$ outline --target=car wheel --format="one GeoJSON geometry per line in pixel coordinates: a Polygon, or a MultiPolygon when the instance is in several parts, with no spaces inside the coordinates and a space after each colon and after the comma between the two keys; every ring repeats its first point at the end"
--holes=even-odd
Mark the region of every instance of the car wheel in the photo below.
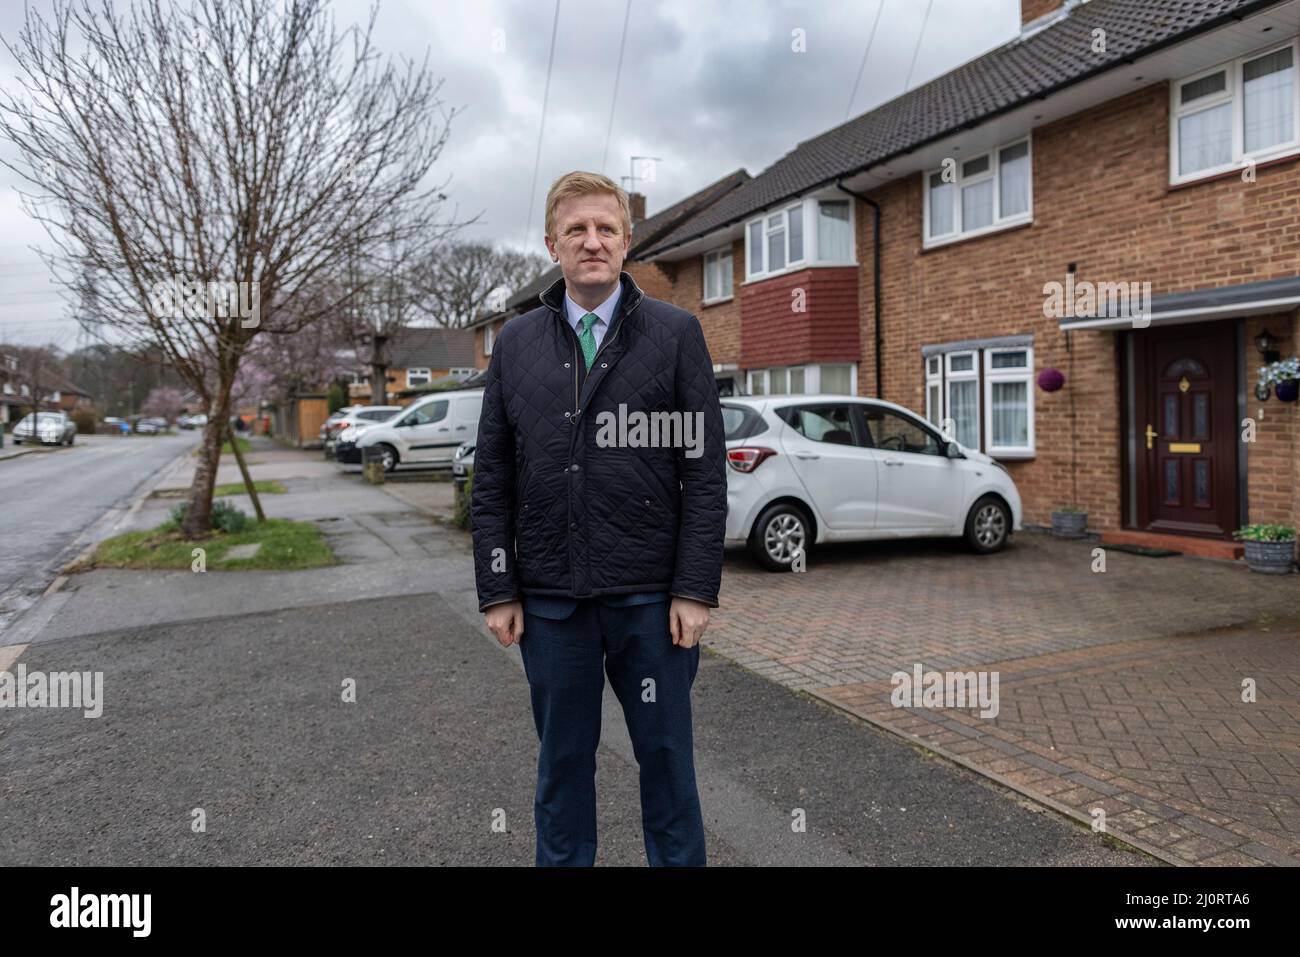
{"type": "Polygon", "coordinates": [[[771,505],[761,513],[755,524],[749,539],[749,549],[752,556],[761,566],[771,571],[790,571],[797,551],[806,552],[811,542],[811,524],[805,512],[795,505],[784,503],[771,505]]]}
{"type": "Polygon", "coordinates": [[[398,455],[396,450],[392,446],[385,444],[381,444],[375,447],[379,449],[380,460],[385,472],[392,472],[398,463],[398,455]]]}
{"type": "Polygon", "coordinates": [[[980,554],[988,554],[1002,550],[1006,544],[1011,530],[1011,516],[1008,508],[1003,501],[995,496],[989,495],[978,500],[971,509],[966,520],[964,538],[971,549],[980,554]]]}

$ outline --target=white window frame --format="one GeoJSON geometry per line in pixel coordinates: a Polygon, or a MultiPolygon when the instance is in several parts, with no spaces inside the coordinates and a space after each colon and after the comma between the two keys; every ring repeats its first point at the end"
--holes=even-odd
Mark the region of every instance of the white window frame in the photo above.
{"type": "Polygon", "coordinates": [[[817,267],[857,266],[856,231],[856,205],[849,196],[820,193],[804,197],[800,200],[752,217],[744,223],[744,234],[746,269],[745,284],[761,281],[787,273],[817,267]],[[821,259],[818,247],[817,227],[818,203],[825,201],[846,201],[849,213],[850,258],[846,261],[821,259]],[[784,247],[786,263],[781,269],[767,270],[767,245],[769,233],[784,228],[784,247]],[[790,216],[801,216],[802,238],[802,258],[791,261],[789,254],[790,216]],[[756,225],[761,228],[762,246],[756,257],[751,238],[751,228],[756,225]],[[782,215],[783,226],[769,227],[768,218],[782,215]]]}
{"type": "Polygon", "coordinates": [[[925,417],[942,435],[944,420],[950,418],[950,391],[953,382],[976,381],[976,419],[980,429],[978,449],[997,459],[1014,460],[1033,459],[1036,455],[1034,357],[1032,344],[1015,345],[971,344],[923,356],[925,391],[925,417]],[[1024,446],[993,446],[992,411],[992,383],[1022,380],[1026,385],[1028,431],[1028,443],[1024,446]],[[1027,363],[1022,367],[994,369],[992,363],[994,354],[1024,352],[1027,363]],[[958,356],[972,356],[972,369],[952,372],[952,359],[958,356]],[[942,407],[936,410],[932,400],[932,389],[938,387],[942,407]]]}
{"type": "Polygon", "coordinates": [[[484,326],[484,356],[491,356],[493,347],[495,335],[493,325],[490,323],[484,326]]]}
{"type": "Polygon", "coordinates": [[[784,370],[786,374],[787,389],[790,381],[790,373],[795,370],[802,370],[804,377],[804,389],[799,393],[785,392],[780,395],[798,394],[803,395],[845,395],[856,396],[858,392],[858,365],[853,362],[827,362],[825,363],[803,363],[787,366],[748,370],[746,377],[746,389],[749,394],[767,396],[771,395],[771,372],[775,370],[784,370]],[[850,372],[850,393],[821,393],[821,373],[824,366],[847,366],[850,372]],[[753,386],[757,383],[761,384],[762,392],[756,393],[753,386]]]}
{"type": "Polygon", "coordinates": [[[926,419],[937,429],[942,429],[944,404],[943,365],[943,356],[938,354],[925,357],[925,387],[926,391],[925,414],[926,419]],[[934,389],[938,389],[938,409],[934,409],[934,403],[932,398],[934,389]]]}
{"type": "Polygon", "coordinates": [[[983,349],[984,375],[983,379],[984,437],[987,454],[996,457],[1030,457],[1035,456],[1034,362],[1032,345],[1020,346],[992,347],[983,349]],[[1026,390],[1027,422],[1027,444],[1020,446],[994,445],[992,389],[995,382],[1024,382],[1026,390]],[[998,354],[1024,352],[1027,361],[1024,366],[1012,368],[993,368],[993,357],[998,354]]]}
{"type": "Polygon", "coordinates": [[[1033,171],[1033,138],[1031,133],[1000,144],[993,148],[962,159],[952,157],[956,163],[956,178],[952,185],[953,202],[952,219],[954,231],[937,236],[931,235],[931,175],[942,174],[943,167],[925,170],[922,180],[923,204],[923,248],[929,249],[1019,226],[1033,221],[1034,182],[1033,171]],[[1001,217],[1001,155],[1003,151],[1022,143],[1027,144],[1028,182],[1028,200],[1025,212],[1008,217],[1001,217]],[[992,222],[987,226],[964,231],[962,223],[962,202],[963,186],[976,184],[990,177],[993,183],[992,222]],[[966,179],[961,175],[965,164],[985,157],[989,158],[989,170],[966,179]]]}
{"type": "Polygon", "coordinates": [[[432,381],[431,368],[427,367],[410,367],[406,369],[406,386],[409,388],[428,384],[432,381]],[[417,382],[413,380],[418,377],[422,377],[423,381],[417,382]]]}
{"type": "Polygon", "coordinates": [[[702,276],[702,304],[714,304],[734,299],[734,264],[732,247],[729,243],[727,246],[704,254],[702,276]],[[717,276],[719,293],[713,297],[708,295],[708,282],[710,269],[714,270],[717,276]],[[727,291],[722,291],[724,284],[727,291]],[[725,260],[726,266],[721,265],[725,260]],[[722,282],[724,276],[726,281],[722,282]]]}
{"type": "Polygon", "coordinates": [[[1178,185],[1242,169],[1248,159],[1257,163],[1300,153],[1300,36],[1261,48],[1247,55],[1226,61],[1170,84],[1170,135],[1169,164],[1170,185],[1178,185]],[[1249,153],[1245,152],[1244,105],[1244,64],[1289,47],[1292,52],[1292,102],[1294,135],[1291,141],[1249,153]],[[1226,102],[1232,103],[1232,158],[1228,163],[1179,175],[1179,119],[1220,105],[1226,102]],[[1225,92],[1211,97],[1206,97],[1184,106],[1180,102],[1182,87],[1222,71],[1226,71],[1225,92]]]}

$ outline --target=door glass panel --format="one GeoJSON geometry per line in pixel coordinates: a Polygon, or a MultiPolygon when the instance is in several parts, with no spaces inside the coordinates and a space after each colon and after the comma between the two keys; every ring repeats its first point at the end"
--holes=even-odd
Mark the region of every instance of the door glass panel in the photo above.
{"type": "Polygon", "coordinates": [[[1178,460],[1170,458],[1165,461],[1165,504],[1178,504],[1179,498],[1179,479],[1178,460]]]}
{"type": "Polygon", "coordinates": [[[1165,370],[1163,377],[1173,379],[1180,378],[1184,376],[1195,377],[1205,377],[1207,373],[1203,365],[1195,359],[1183,358],[1174,361],[1165,370]]]}
{"type": "Polygon", "coordinates": [[[1199,459],[1194,462],[1194,504],[1201,506],[1210,506],[1209,460],[1199,459]]]}
{"type": "Polygon", "coordinates": [[[1163,431],[1167,440],[1174,440],[1178,435],[1178,397],[1174,395],[1167,395],[1163,397],[1164,409],[1163,431]]]}
{"type": "Polygon", "coordinates": [[[1194,431],[1193,436],[1199,438],[1208,438],[1208,404],[1209,396],[1205,393],[1198,393],[1193,398],[1194,431]]]}
{"type": "Polygon", "coordinates": [[[449,404],[447,400],[434,401],[421,406],[408,415],[404,421],[413,425],[422,425],[436,423],[446,417],[449,404]]]}
{"type": "Polygon", "coordinates": [[[874,447],[884,450],[939,455],[944,453],[934,435],[914,422],[889,410],[867,406],[863,410],[874,447]]]}

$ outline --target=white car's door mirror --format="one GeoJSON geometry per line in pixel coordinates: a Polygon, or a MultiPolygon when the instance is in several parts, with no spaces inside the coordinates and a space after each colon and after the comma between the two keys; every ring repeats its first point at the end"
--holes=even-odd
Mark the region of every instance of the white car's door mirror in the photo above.
{"type": "Polygon", "coordinates": [[[965,457],[957,443],[952,440],[946,443],[945,452],[946,456],[950,459],[964,459],[965,457]]]}

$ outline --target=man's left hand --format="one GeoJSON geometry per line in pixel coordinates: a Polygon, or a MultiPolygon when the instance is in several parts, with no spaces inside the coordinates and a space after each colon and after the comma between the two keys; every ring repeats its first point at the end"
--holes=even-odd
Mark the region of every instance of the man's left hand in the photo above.
{"type": "Polygon", "coordinates": [[[710,608],[707,604],[695,600],[674,596],[670,608],[670,631],[674,644],[686,648],[692,647],[700,640],[708,624],[710,608]]]}

